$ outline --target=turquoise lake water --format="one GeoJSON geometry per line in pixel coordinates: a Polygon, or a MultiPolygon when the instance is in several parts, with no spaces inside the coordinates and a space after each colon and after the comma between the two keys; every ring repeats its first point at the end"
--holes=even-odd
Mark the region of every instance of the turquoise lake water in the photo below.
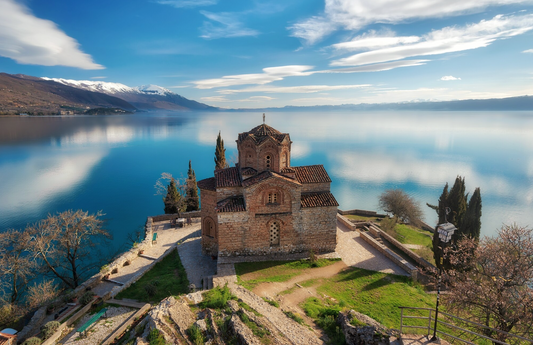
{"type": "MultiPolygon", "coordinates": [[[[155,195],[154,183],[164,171],[185,178],[190,159],[199,180],[213,175],[215,142],[219,129],[225,142],[227,160],[236,162],[236,136],[262,123],[262,112],[236,113],[193,113],[159,112],[116,116],[24,117],[0,118],[0,231],[10,228],[21,228],[52,213],[69,209],[81,209],[93,212],[101,210],[106,214],[107,227],[114,236],[112,245],[115,250],[124,245],[128,234],[142,228],[147,216],[163,213],[163,204],[160,196],[155,195]]],[[[457,175],[465,176],[467,189],[471,194],[479,185],[483,201],[482,235],[493,235],[502,224],[516,223],[533,226],[533,112],[423,112],[377,112],[325,113],[279,112],[266,114],[266,123],[283,132],[289,133],[293,142],[291,166],[323,164],[333,181],[331,188],[342,209],[355,208],[377,210],[378,198],[383,191],[394,188],[403,189],[421,203],[426,222],[434,225],[437,219],[434,211],[425,206],[426,202],[436,203],[445,183],[452,183],[457,175]]]]}

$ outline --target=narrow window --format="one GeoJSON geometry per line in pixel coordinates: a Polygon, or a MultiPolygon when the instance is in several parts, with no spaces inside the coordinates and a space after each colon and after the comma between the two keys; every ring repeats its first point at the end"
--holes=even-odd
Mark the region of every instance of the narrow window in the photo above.
{"type": "Polygon", "coordinates": [[[270,224],[270,230],[269,228],[270,236],[270,245],[273,246],[279,245],[280,241],[280,227],[279,223],[275,221],[270,224]]]}
{"type": "Polygon", "coordinates": [[[268,193],[268,202],[269,204],[272,203],[272,193],[268,193]]]}
{"type": "Polygon", "coordinates": [[[277,193],[273,193],[272,197],[272,201],[273,203],[277,203],[278,201],[277,193]]]}
{"type": "Polygon", "coordinates": [[[265,159],[266,168],[269,169],[271,166],[271,156],[267,155],[265,159]]]}

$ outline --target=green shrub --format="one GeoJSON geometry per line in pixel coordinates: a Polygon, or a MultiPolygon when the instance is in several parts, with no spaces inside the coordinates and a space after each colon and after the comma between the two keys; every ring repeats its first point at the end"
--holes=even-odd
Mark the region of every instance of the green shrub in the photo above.
{"type": "Polygon", "coordinates": [[[279,303],[276,301],[275,300],[263,297],[263,300],[273,306],[277,308],[279,308],[279,303]]]}
{"type": "Polygon", "coordinates": [[[235,299],[237,298],[231,294],[227,285],[222,288],[221,287],[217,287],[203,294],[204,300],[200,305],[201,308],[222,309],[226,306],[228,300],[235,299]]]}
{"type": "Polygon", "coordinates": [[[93,299],[95,295],[95,293],[91,291],[87,291],[80,297],[79,301],[82,305],[86,305],[90,303],[93,299]]]}
{"type": "Polygon", "coordinates": [[[50,321],[45,324],[45,325],[41,327],[41,332],[43,335],[44,339],[46,339],[53,335],[57,330],[59,328],[60,324],[58,321],[50,321]]]}
{"type": "Polygon", "coordinates": [[[205,340],[204,336],[202,333],[201,329],[196,325],[192,325],[187,331],[188,334],[191,341],[196,345],[200,345],[204,344],[205,340]]]}
{"type": "Polygon", "coordinates": [[[36,337],[32,337],[28,339],[21,345],[39,345],[43,342],[42,341],[40,338],[36,337]]]}
{"type": "Polygon", "coordinates": [[[296,313],[291,312],[293,311],[284,311],[284,312],[286,315],[287,316],[300,324],[303,324],[304,322],[303,318],[299,315],[296,313]]]}
{"type": "Polygon", "coordinates": [[[167,344],[163,336],[160,331],[154,328],[150,331],[148,337],[147,335],[147,339],[149,343],[149,345],[165,345],[167,344]]]}
{"type": "Polygon", "coordinates": [[[156,295],[157,293],[157,286],[152,283],[147,283],[144,287],[145,291],[147,294],[147,295],[151,297],[156,295]]]}

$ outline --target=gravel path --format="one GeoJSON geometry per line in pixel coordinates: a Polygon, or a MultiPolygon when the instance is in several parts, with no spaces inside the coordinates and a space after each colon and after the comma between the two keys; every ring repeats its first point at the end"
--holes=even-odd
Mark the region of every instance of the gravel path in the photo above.
{"type": "Polygon", "coordinates": [[[340,256],[346,265],[382,272],[408,276],[410,275],[362,239],[359,235],[359,231],[352,231],[338,221],[337,223],[337,244],[336,251],[340,256]]]}
{"type": "Polygon", "coordinates": [[[60,344],[69,345],[92,345],[100,343],[116,329],[127,319],[137,311],[136,309],[121,307],[109,307],[105,315],[100,318],[97,322],[90,326],[88,330],[84,332],[86,336],[83,336],[76,330],[80,327],[93,316],[86,314],[78,321],[72,331],[59,342],[60,344]]]}

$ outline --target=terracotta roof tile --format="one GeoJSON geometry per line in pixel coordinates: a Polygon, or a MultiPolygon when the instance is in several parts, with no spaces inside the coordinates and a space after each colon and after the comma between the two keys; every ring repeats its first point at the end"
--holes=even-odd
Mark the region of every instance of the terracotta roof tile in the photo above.
{"type": "Polygon", "coordinates": [[[339,206],[334,196],[329,192],[314,192],[312,193],[305,193],[301,195],[301,208],[316,207],[339,206]]]}
{"type": "Polygon", "coordinates": [[[331,180],[325,169],[322,165],[309,165],[311,166],[292,167],[295,171],[295,175],[297,180],[302,184],[313,183],[318,183],[331,182],[331,180]]]}
{"type": "Polygon", "coordinates": [[[236,187],[241,186],[241,180],[238,167],[232,167],[224,169],[215,170],[216,188],[227,187],[236,187]]]}
{"type": "Polygon", "coordinates": [[[244,140],[248,137],[252,138],[256,144],[262,143],[264,141],[269,137],[273,138],[276,142],[281,143],[288,135],[287,133],[283,133],[265,124],[257,126],[252,129],[248,132],[240,133],[238,137],[238,142],[242,142],[244,140]]]}
{"type": "Polygon", "coordinates": [[[236,196],[238,197],[233,197],[227,198],[218,202],[217,205],[216,212],[218,213],[229,212],[244,212],[245,210],[244,199],[242,196],[236,196]]]}
{"type": "Polygon", "coordinates": [[[281,169],[281,173],[295,173],[295,169],[294,169],[290,167],[286,167],[281,169]]]}
{"type": "Polygon", "coordinates": [[[257,174],[257,170],[253,168],[249,167],[246,167],[241,170],[241,175],[246,176],[256,175],[257,174]]]}
{"type": "Polygon", "coordinates": [[[259,174],[247,179],[242,182],[243,187],[247,187],[260,182],[267,179],[271,177],[277,177],[295,184],[299,184],[299,182],[295,180],[272,171],[267,170],[260,173],[259,174]]]}
{"type": "Polygon", "coordinates": [[[216,181],[214,177],[212,177],[210,178],[204,179],[197,182],[197,185],[200,190],[207,190],[216,191],[216,181]]]}

